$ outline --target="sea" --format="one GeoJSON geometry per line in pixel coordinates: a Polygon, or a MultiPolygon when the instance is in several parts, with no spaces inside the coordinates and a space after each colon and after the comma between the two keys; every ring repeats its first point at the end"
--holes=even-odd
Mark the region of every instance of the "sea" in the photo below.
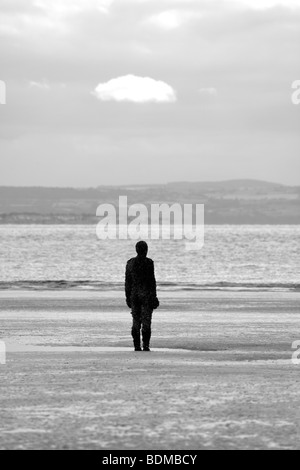
{"type": "MultiPolygon", "coordinates": [[[[157,281],[159,290],[300,290],[300,226],[244,226],[225,225],[219,226],[207,225],[205,229],[204,245],[202,249],[194,250],[189,249],[185,240],[149,240],[149,256],[154,260],[157,281]]],[[[1,225],[0,230],[0,290],[123,290],[126,261],[135,255],[135,240],[99,240],[96,234],[96,227],[83,225],[1,225]]]]}

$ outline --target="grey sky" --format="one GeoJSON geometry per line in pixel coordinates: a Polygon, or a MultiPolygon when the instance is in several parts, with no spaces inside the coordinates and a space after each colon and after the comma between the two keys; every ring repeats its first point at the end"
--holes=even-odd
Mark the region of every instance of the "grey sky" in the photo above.
{"type": "Polygon", "coordinates": [[[292,82],[300,78],[299,46],[300,42],[300,0],[208,0],[0,0],[0,78],[7,84],[7,104],[0,107],[0,185],[96,186],[102,184],[155,183],[183,180],[190,181],[253,178],[300,185],[300,106],[291,105],[292,82]]]}

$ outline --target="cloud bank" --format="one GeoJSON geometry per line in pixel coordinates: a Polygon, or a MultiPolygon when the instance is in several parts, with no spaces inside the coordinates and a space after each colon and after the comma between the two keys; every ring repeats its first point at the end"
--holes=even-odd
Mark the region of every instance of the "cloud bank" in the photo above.
{"type": "Polygon", "coordinates": [[[299,125],[300,107],[292,104],[292,82],[300,79],[299,51],[300,33],[300,0],[0,0],[0,79],[7,84],[7,106],[0,106],[0,185],[38,185],[97,186],[101,184],[122,184],[176,181],[248,178],[272,180],[295,185],[300,185],[300,140],[299,125]]]}

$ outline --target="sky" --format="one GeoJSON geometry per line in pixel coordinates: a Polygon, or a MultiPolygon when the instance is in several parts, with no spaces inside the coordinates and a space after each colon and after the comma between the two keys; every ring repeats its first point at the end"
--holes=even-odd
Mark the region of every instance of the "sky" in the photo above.
{"type": "Polygon", "coordinates": [[[292,83],[300,78],[299,46],[300,42],[300,0],[0,0],[0,80],[6,84],[6,105],[0,104],[0,185],[93,187],[101,185],[154,184],[178,181],[215,181],[233,179],[259,179],[291,185],[300,185],[300,107],[292,104],[292,83]]]}

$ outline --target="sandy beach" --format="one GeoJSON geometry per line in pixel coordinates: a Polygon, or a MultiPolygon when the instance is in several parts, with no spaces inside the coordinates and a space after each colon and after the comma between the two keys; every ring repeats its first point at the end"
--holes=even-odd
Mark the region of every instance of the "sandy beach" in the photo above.
{"type": "Polygon", "coordinates": [[[2,291],[0,295],[0,340],[6,343],[6,364],[0,365],[0,449],[161,449],[300,449],[299,420],[300,398],[298,389],[300,366],[292,363],[292,343],[300,338],[300,292],[160,292],[161,308],[154,313],[152,353],[133,353],[130,334],[131,316],[124,303],[123,292],[25,292],[2,291]]]}

